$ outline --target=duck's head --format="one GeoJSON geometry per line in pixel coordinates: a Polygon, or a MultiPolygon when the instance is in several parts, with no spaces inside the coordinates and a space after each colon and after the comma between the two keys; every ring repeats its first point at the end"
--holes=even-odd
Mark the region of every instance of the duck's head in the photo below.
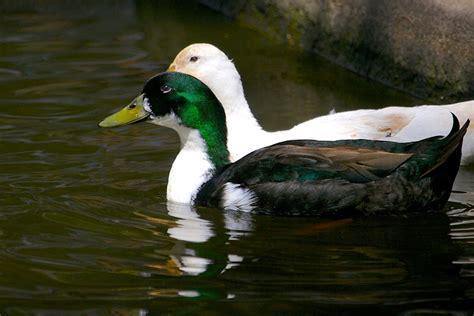
{"type": "MultiPolygon", "coordinates": [[[[173,72],[175,71],[185,73],[194,76],[203,82],[214,92],[225,107],[232,103],[233,100],[239,99],[244,97],[240,76],[231,59],[223,52],[213,45],[205,43],[199,43],[190,45],[181,50],[170,65],[168,71],[173,72]]],[[[233,109],[225,108],[226,112],[233,109]]]]}
{"type": "Polygon", "coordinates": [[[221,104],[211,90],[201,81],[187,74],[176,72],[166,72],[157,75],[147,81],[140,95],[134,99],[131,103],[119,111],[109,116],[99,123],[99,127],[116,127],[146,121],[171,128],[177,131],[183,144],[189,137],[190,132],[197,131],[207,147],[208,153],[216,164],[225,164],[228,160],[228,153],[226,145],[227,137],[227,130],[225,120],[225,114],[221,104]]]}
{"type": "Polygon", "coordinates": [[[212,79],[218,72],[227,71],[235,72],[239,76],[231,60],[223,52],[213,45],[205,43],[199,43],[190,45],[181,50],[170,65],[168,69],[169,73],[174,71],[186,73],[195,77],[206,83],[207,79],[212,79]]]}

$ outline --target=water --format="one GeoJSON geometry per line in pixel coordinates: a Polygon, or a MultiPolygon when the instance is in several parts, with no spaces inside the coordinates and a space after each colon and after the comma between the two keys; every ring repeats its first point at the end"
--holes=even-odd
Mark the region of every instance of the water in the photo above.
{"type": "Polygon", "coordinates": [[[178,138],[172,131],[147,124],[135,125],[113,130],[98,129],[97,123],[108,114],[125,105],[135,97],[148,77],[165,69],[180,49],[193,42],[212,42],[233,57],[242,75],[247,95],[257,117],[267,129],[280,129],[331,110],[418,104],[422,102],[359,77],[313,56],[289,50],[198,5],[181,2],[111,1],[3,1],[0,5],[0,240],[0,314],[120,315],[177,314],[334,314],[368,313],[410,315],[426,315],[436,310],[459,315],[472,315],[474,299],[474,217],[468,206],[474,202],[474,170],[462,167],[455,190],[468,192],[453,194],[449,207],[443,212],[410,218],[347,219],[334,222],[311,218],[288,218],[261,216],[207,209],[194,210],[167,204],[165,193],[168,170],[179,148],[178,138]]]}

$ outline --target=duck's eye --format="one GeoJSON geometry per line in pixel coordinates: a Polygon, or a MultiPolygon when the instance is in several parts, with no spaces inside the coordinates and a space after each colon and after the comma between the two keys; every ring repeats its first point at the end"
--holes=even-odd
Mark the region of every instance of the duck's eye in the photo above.
{"type": "Polygon", "coordinates": [[[172,88],[166,85],[165,85],[161,87],[160,90],[161,92],[165,94],[170,92],[172,89],[172,88]]]}
{"type": "Polygon", "coordinates": [[[200,58],[196,56],[191,56],[193,57],[190,57],[189,61],[190,59],[190,62],[195,62],[200,58]]]}

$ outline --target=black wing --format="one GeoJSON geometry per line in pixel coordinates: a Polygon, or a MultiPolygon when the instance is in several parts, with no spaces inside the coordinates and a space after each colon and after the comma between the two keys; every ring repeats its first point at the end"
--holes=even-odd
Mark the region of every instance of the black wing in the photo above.
{"type": "Polygon", "coordinates": [[[266,188],[277,185],[280,190],[284,190],[285,186],[302,187],[310,182],[314,185],[316,182],[325,180],[340,181],[347,183],[365,183],[385,177],[412,157],[412,153],[392,153],[381,149],[361,148],[344,145],[331,147],[327,146],[323,147],[311,146],[307,143],[297,142],[286,142],[282,144],[277,144],[255,151],[220,171],[202,187],[197,197],[197,204],[210,205],[217,204],[223,186],[228,182],[240,185],[241,187],[256,188],[266,188]]]}

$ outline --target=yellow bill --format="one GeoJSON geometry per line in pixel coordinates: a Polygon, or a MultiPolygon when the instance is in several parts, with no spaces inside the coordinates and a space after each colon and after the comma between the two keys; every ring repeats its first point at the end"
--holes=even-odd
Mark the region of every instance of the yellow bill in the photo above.
{"type": "Polygon", "coordinates": [[[100,127],[116,127],[125,125],[133,123],[145,119],[151,114],[145,110],[143,103],[144,95],[142,94],[136,98],[128,105],[119,111],[107,117],[102,121],[99,124],[100,127]]]}

